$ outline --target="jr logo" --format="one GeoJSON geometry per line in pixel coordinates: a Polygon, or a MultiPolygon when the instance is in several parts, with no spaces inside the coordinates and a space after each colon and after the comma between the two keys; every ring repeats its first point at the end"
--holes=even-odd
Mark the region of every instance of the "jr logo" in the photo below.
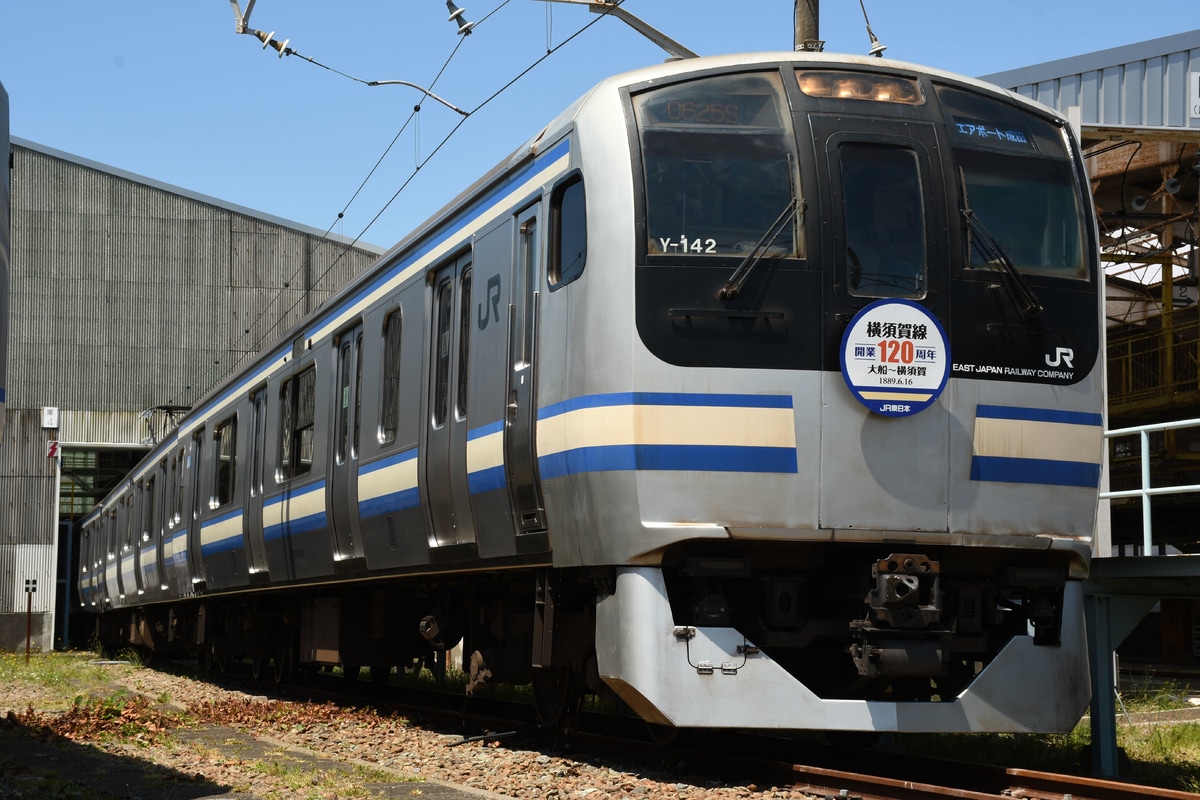
{"type": "Polygon", "coordinates": [[[1072,348],[1058,347],[1052,358],[1048,353],[1045,357],[1045,362],[1047,366],[1056,367],[1063,365],[1069,368],[1073,369],[1073,364],[1074,352],[1072,348]]]}
{"type": "Polygon", "coordinates": [[[485,330],[493,317],[495,322],[500,322],[499,307],[501,292],[501,275],[494,275],[487,280],[487,298],[479,304],[477,321],[479,330],[485,330]],[[488,311],[487,305],[491,305],[491,312],[488,311]]]}

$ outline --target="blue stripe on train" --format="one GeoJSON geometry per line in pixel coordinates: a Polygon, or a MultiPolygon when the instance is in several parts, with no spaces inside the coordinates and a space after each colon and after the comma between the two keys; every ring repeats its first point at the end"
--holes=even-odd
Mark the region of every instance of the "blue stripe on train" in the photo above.
{"type": "Polygon", "coordinates": [[[798,473],[797,455],[794,448],[702,445],[613,445],[580,448],[539,457],[540,476],[545,480],[575,474],[608,471],[638,470],[783,473],[798,473]]]}
{"type": "Polygon", "coordinates": [[[1025,458],[986,456],[973,456],[972,461],[971,480],[1090,488],[1095,490],[1099,485],[1101,464],[1092,463],[1025,458]]]}
{"type": "Polygon", "coordinates": [[[1081,412],[1053,409],[1018,407],[980,404],[976,409],[976,416],[983,418],[1056,423],[1096,426],[1103,426],[1103,417],[1097,413],[1081,412]]]}
{"type": "Polygon", "coordinates": [[[405,510],[417,507],[420,502],[419,489],[415,487],[397,492],[391,493],[367,500],[360,501],[359,506],[360,515],[364,518],[373,517],[405,510]]]}
{"type": "Polygon", "coordinates": [[[280,524],[270,526],[264,529],[264,540],[271,541],[282,539],[285,535],[297,535],[307,533],[324,528],[327,524],[325,511],[296,519],[286,521],[280,524]]]}

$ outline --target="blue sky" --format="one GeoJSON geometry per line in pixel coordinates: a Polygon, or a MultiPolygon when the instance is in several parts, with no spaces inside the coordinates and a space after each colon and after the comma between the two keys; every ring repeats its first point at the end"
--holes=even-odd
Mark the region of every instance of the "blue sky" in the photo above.
{"type": "MultiPolygon", "coordinates": [[[[75,155],[296,222],[388,247],[531,136],[601,77],[661,61],[665,54],[616,19],[598,17],[584,7],[530,0],[459,0],[468,20],[482,20],[472,35],[460,42],[442,0],[326,0],[257,0],[249,24],[287,39],[299,55],[280,58],[251,37],[236,35],[229,0],[103,3],[70,0],[0,4],[0,79],[9,93],[12,135],[75,155]],[[405,80],[427,86],[462,109],[475,109],[538,59],[593,21],[590,27],[465,121],[446,145],[413,177],[414,171],[462,118],[430,101],[397,139],[421,94],[403,86],[369,87],[300,59],[303,55],[362,80],[405,80]],[[351,204],[350,200],[394,139],[396,143],[351,204]]],[[[1194,0],[1156,0],[1152,8],[1105,0],[1084,4],[1027,0],[982,3],[963,0],[867,0],[872,28],[894,58],[978,76],[1200,28],[1194,0]]],[[[793,0],[626,0],[624,7],[702,55],[792,48],[793,0]]],[[[869,45],[858,0],[823,0],[820,23],[827,51],[865,53],[869,45]]]]}

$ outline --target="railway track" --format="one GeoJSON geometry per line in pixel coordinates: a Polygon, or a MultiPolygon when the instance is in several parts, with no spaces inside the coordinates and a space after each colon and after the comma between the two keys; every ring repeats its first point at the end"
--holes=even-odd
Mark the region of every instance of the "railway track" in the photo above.
{"type": "Polygon", "coordinates": [[[818,797],[841,798],[855,798],[859,800],[931,800],[945,798],[957,798],[963,800],[995,800],[999,798],[1029,798],[1033,800],[1143,800],[1147,798],[1163,798],[1167,800],[1195,800],[1196,794],[1100,779],[1011,768],[1002,770],[1003,778],[997,774],[998,768],[977,767],[977,778],[985,783],[1001,784],[989,789],[976,789],[857,773],[811,766],[795,765],[791,768],[796,778],[793,787],[818,797]]]}
{"type": "MultiPolygon", "coordinates": [[[[637,719],[594,713],[581,714],[568,730],[547,729],[533,722],[533,709],[527,704],[481,697],[468,699],[447,693],[347,681],[329,676],[316,676],[302,683],[271,687],[287,696],[352,705],[368,704],[380,710],[410,715],[415,719],[451,721],[464,738],[450,747],[477,740],[517,747],[582,753],[618,764],[660,769],[666,763],[679,772],[746,785],[783,787],[822,800],[920,800],[942,798],[977,800],[1024,798],[1031,800],[1099,800],[1196,799],[1195,794],[1119,781],[926,758],[859,747],[825,745],[810,738],[796,739],[738,734],[688,736],[686,743],[665,745],[637,719]],[[796,763],[797,751],[806,763],[796,763]],[[869,762],[869,772],[860,768],[869,762]]],[[[237,672],[223,677],[229,682],[242,682],[237,672]]]]}

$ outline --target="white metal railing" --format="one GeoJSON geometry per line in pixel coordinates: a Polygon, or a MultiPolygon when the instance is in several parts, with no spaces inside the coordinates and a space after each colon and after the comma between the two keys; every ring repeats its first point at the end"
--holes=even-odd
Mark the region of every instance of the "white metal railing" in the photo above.
{"type": "Polygon", "coordinates": [[[1150,454],[1150,434],[1188,428],[1200,428],[1200,418],[1111,430],[1105,433],[1105,438],[1109,440],[1121,437],[1139,435],[1140,447],[1141,488],[1127,490],[1103,492],[1098,496],[1103,500],[1141,498],[1143,533],[1143,555],[1150,555],[1152,551],[1152,537],[1151,498],[1157,496],[1200,492],[1200,484],[1192,484],[1177,486],[1151,487],[1150,454]]]}

